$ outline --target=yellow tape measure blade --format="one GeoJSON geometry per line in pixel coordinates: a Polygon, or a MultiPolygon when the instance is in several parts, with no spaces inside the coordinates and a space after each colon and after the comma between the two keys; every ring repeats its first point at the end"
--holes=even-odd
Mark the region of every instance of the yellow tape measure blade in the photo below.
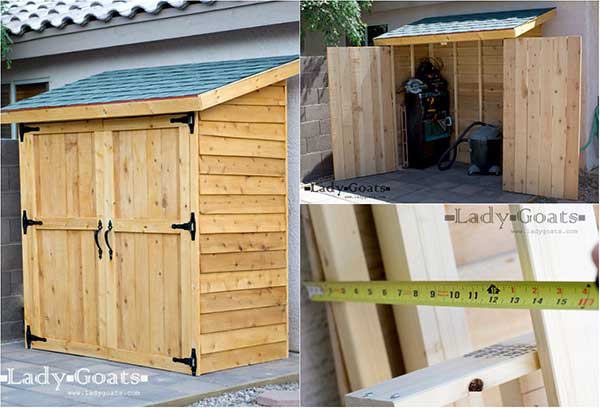
{"type": "Polygon", "coordinates": [[[356,282],[306,282],[305,286],[311,300],[325,302],[360,302],[382,304],[469,307],[518,309],[557,310],[598,310],[598,289],[595,282],[544,282],[522,281],[381,281],[356,282]]]}

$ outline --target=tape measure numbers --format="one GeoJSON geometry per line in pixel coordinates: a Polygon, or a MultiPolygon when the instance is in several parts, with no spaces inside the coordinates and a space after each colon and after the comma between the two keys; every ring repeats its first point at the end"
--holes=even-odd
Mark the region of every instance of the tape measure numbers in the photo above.
{"type": "Polygon", "coordinates": [[[306,282],[305,286],[312,301],[325,302],[361,302],[381,304],[393,304],[468,307],[523,309],[598,310],[598,289],[595,282],[544,282],[522,281],[396,281],[328,282],[306,282]]]}

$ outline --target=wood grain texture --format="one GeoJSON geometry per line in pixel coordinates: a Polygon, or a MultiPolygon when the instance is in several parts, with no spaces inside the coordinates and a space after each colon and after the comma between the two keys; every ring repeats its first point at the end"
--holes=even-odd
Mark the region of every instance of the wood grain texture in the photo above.
{"type": "MultiPolygon", "coordinates": [[[[376,306],[368,304],[340,303],[331,305],[346,365],[351,389],[356,390],[391,378],[391,370],[376,306]]],[[[326,280],[370,280],[369,273],[362,249],[355,212],[352,206],[314,205],[309,208],[326,280]]]]}
{"type": "Polygon", "coordinates": [[[514,40],[505,40],[504,45],[505,50],[504,91],[505,96],[503,149],[504,153],[503,188],[508,191],[522,192],[560,198],[577,199],[578,189],[581,94],[581,38],[576,36],[560,37],[521,38],[514,40]],[[511,102],[514,94],[514,108],[511,102]]]}
{"type": "Polygon", "coordinates": [[[332,147],[334,158],[334,173],[336,180],[379,173],[395,170],[397,166],[397,145],[395,115],[395,89],[391,51],[390,47],[368,47],[352,48],[336,47],[328,49],[328,61],[329,77],[332,85],[329,89],[331,105],[332,147]]]}
{"type": "MultiPolygon", "coordinates": [[[[541,367],[549,405],[554,406],[584,406],[597,404],[599,398],[597,385],[599,373],[598,360],[598,318],[591,313],[578,313],[577,318],[573,319],[573,314],[566,311],[531,311],[531,313],[541,367]]],[[[571,214],[581,215],[586,218],[575,223],[523,223],[518,220],[513,222],[524,280],[579,281],[593,281],[597,275],[597,268],[591,260],[591,250],[598,242],[598,232],[594,217],[593,207],[589,205],[561,205],[559,210],[571,214]],[[543,235],[532,233],[532,229],[545,228],[560,231],[556,233],[543,235]]],[[[557,211],[556,207],[540,205],[511,206],[512,212],[526,214],[540,214],[548,217],[557,211]]],[[[581,299],[587,296],[582,292],[581,299]]]]}

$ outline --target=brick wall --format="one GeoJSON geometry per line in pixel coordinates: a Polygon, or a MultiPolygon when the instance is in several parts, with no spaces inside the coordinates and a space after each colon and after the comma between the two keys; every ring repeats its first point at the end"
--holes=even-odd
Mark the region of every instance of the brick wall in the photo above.
{"type": "Polygon", "coordinates": [[[21,248],[19,174],[18,141],[14,140],[1,140],[1,211],[0,215],[1,225],[1,238],[0,242],[1,254],[1,266],[0,270],[1,282],[1,314],[0,318],[1,330],[1,341],[23,337],[23,294],[21,248]]]}
{"type": "Polygon", "coordinates": [[[301,177],[303,182],[309,182],[333,176],[333,164],[330,133],[327,65],[325,56],[313,56],[301,58],[301,139],[301,177]]]}

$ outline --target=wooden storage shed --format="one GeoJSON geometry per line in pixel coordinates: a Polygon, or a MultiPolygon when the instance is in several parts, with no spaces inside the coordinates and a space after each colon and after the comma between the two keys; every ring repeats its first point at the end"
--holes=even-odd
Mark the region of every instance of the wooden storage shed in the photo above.
{"type": "Polygon", "coordinates": [[[276,57],[122,70],[102,73],[3,108],[2,123],[18,123],[20,134],[21,185],[23,220],[23,256],[26,342],[29,347],[101,358],[193,374],[288,357],[287,295],[287,79],[299,73],[298,56],[276,57]]]}
{"type": "MultiPolygon", "coordinates": [[[[474,120],[503,126],[503,190],[573,199],[577,199],[579,158],[581,79],[581,38],[576,36],[560,37],[542,37],[543,24],[556,15],[556,8],[535,9],[426,18],[393,30],[374,39],[375,47],[342,47],[328,48],[328,59],[333,153],[335,179],[341,179],[385,172],[408,166],[405,121],[403,109],[405,81],[413,76],[419,63],[424,57],[435,57],[443,62],[442,74],[449,84],[451,114],[454,119],[453,140],[474,120]]],[[[458,161],[469,163],[468,145],[462,144],[458,154],[458,161]]]]}

